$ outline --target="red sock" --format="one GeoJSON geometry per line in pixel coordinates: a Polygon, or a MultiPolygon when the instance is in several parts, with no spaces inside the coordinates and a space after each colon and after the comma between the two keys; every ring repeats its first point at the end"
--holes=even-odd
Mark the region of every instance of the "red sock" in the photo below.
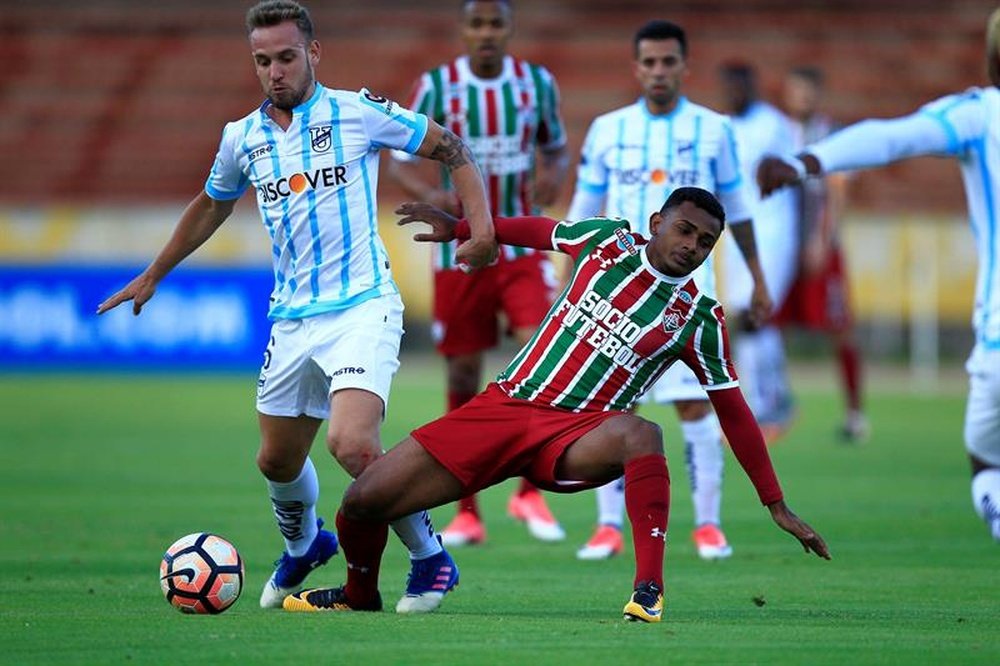
{"type": "Polygon", "coordinates": [[[448,391],[447,396],[447,408],[449,412],[459,408],[464,404],[472,399],[476,395],[463,392],[452,391],[448,391]]]}
{"type": "Polygon", "coordinates": [[[528,492],[537,491],[537,486],[527,479],[522,477],[518,488],[516,492],[517,495],[522,495],[528,492]]]}
{"type": "Polygon", "coordinates": [[[838,357],[847,406],[850,410],[861,411],[861,385],[860,356],[856,347],[852,344],[843,344],[838,349],[838,357]]]}
{"type": "Polygon", "coordinates": [[[458,512],[468,512],[474,515],[477,519],[480,517],[476,493],[458,500],[458,512]]]}
{"type": "Polygon", "coordinates": [[[635,586],[644,581],[652,581],[663,590],[663,566],[669,509],[669,491],[670,481],[665,456],[661,454],[650,454],[625,462],[625,500],[627,513],[631,524],[636,562],[635,586]]]}
{"type": "Polygon", "coordinates": [[[345,518],[339,510],[336,516],[337,531],[347,568],[347,581],[345,587],[346,596],[352,604],[365,605],[375,600],[378,595],[378,579],[382,554],[387,544],[388,525],[384,523],[375,523],[355,521],[345,518]]]}

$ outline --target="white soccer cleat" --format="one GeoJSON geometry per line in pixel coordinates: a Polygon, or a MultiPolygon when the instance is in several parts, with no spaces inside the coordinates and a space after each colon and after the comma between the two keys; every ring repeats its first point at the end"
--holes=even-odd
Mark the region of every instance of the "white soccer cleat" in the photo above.
{"type": "Polygon", "coordinates": [[[274,573],[264,585],[260,599],[260,607],[265,609],[282,608],[283,602],[286,596],[299,592],[303,589],[303,585],[286,588],[282,588],[276,585],[275,580],[275,574],[274,573]]]}

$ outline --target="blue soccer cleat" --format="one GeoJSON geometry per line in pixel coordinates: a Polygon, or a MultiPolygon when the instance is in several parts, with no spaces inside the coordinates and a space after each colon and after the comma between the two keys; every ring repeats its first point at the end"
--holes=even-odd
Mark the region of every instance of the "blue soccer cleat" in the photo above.
{"type": "Polygon", "coordinates": [[[335,534],[322,528],[324,520],[318,518],[317,525],[320,529],[306,553],[299,557],[294,557],[283,551],[281,558],[275,562],[275,570],[264,586],[260,599],[260,607],[265,608],[281,608],[285,597],[301,590],[306,577],[316,568],[323,565],[338,552],[338,540],[335,534]]]}
{"type": "Polygon", "coordinates": [[[397,602],[396,613],[423,613],[435,611],[440,605],[445,594],[457,587],[459,580],[459,569],[447,551],[443,550],[439,553],[421,560],[412,561],[405,595],[397,602]]]}

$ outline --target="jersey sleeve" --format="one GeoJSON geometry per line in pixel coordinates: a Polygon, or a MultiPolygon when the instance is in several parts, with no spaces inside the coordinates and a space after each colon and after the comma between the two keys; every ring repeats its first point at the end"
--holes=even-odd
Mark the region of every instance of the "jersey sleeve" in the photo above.
{"type": "Polygon", "coordinates": [[[614,234],[617,228],[627,232],[630,230],[628,221],[620,219],[592,218],[578,221],[562,221],[555,225],[552,234],[552,247],[556,250],[568,254],[575,259],[601,241],[614,234]]]}
{"type": "Polygon", "coordinates": [[[971,144],[982,139],[986,132],[986,116],[983,110],[981,89],[973,88],[961,94],[947,96],[932,102],[922,107],[919,113],[928,115],[940,124],[947,137],[947,145],[942,152],[947,155],[958,156],[967,152],[971,144]]]}
{"type": "Polygon", "coordinates": [[[724,118],[721,122],[722,137],[719,145],[719,149],[713,164],[716,193],[726,213],[727,222],[731,224],[744,222],[751,219],[750,203],[753,199],[752,194],[748,189],[751,185],[742,178],[736,137],[730,121],[724,118]]]}
{"type": "Polygon", "coordinates": [[[557,82],[552,74],[545,67],[536,66],[535,75],[538,82],[540,115],[540,121],[538,131],[538,147],[545,152],[557,150],[566,145],[567,139],[565,128],[560,112],[560,95],[557,82]]]}
{"type": "Polygon", "coordinates": [[[425,115],[414,112],[386,98],[374,94],[363,88],[358,94],[358,98],[362,121],[374,149],[388,148],[413,153],[417,150],[427,133],[428,119],[425,115]]]}
{"type": "MultiPolygon", "coordinates": [[[[732,357],[732,352],[722,306],[715,301],[708,312],[701,315],[702,320],[698,328],[690,337],[680,355],[681,360],[693,370],[704,390],[709,391],[738,386],[738,379],[732,357]]],[[[704,306],[699,305],[699,311],[704,306]]]]}
{"type": "Polygon", "coordinates": [[[205,184],[205,191],[212,198],[216,200],[235,200],[242,196],[249,185],[249,178],[241,169],[237,158],[238,136],[242,134],[240,123],[228,123],[224,129],[218,150],[212,167],[205,184]]]}
{"type": "MultiPolygon", "coordinates": [[[[438,87],[434,85],[431,73],[425,73],[414,82],[405,105],[409,110],[435,120],[439,123],[443,121],[443,114],[440,109],[441,105],[440,97],[438,93],[438,87]]],[[[417,159],[412,153],[401,150],[391,150],[392,158],[404,162],[411,162],[417,159]]]]}

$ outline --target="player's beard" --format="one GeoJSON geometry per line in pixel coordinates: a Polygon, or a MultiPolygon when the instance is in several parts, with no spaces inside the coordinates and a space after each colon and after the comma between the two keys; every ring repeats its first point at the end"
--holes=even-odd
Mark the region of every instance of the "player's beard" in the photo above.
{"type": "Polygon", "coordinates": [[[307,60],[307,76],[301,87],[297,90],[290,92],[285,92],[283,97],[278,97],[272,93],[268,95],[272,105],[276,108],[286,111],[290,111],[302,103],[307,92],[315,81],[314,70],[311,64],[307,60]]]}

